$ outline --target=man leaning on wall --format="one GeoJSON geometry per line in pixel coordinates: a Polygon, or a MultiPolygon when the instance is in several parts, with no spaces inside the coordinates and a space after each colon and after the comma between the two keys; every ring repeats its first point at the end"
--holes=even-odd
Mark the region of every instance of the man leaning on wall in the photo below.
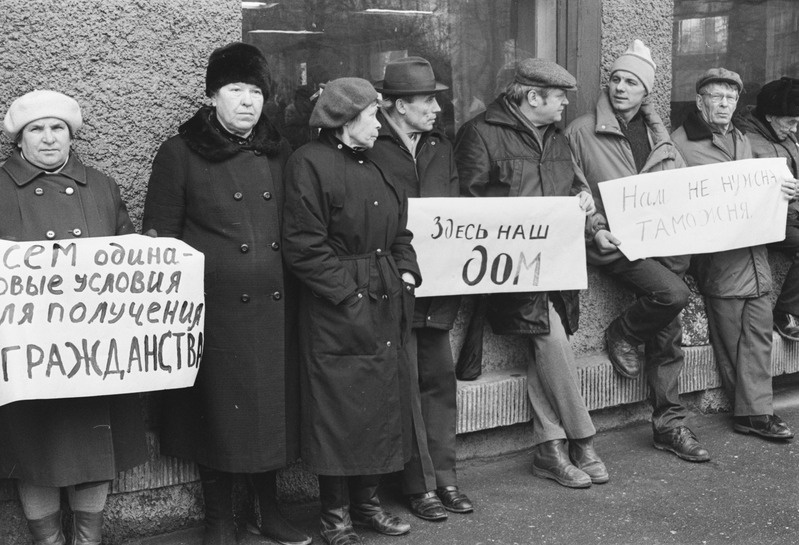
{"type": "MultiPolygon", "coordinates": [[[[757,435],[768,439],[787,440],[793,437],[793,432],[781,418],[773,413],[773,399],[771,367],[772,332],[772,312],[770,296],[772,281],[765,245],[695,255],[693,266],[698,285],[705,299],[711,343],[724,386],[734,405],[733,429],[740,433],[757,435]]],[[[710,68],[696,82],[696,109],[671,136],[689,167],[752,158],[752,149],[748,137],[732,123],[732,116],[743,88],[742,80],[737,73],[723,68],[710,68]]],[[[783,182],[782,198],[795,198],[796,180],[790,179],[783,182]]]]}
{"type": "Polygon", "coordinates": [[[629,260],[619,250],[620,240],[613,235],[606,219],[597,183],[638,174],[680,168],[686,165],[669,137],[667,130],[648,98],[655,81],[655,66],[648,48],[639,40],[634,40],[628,49],[613,62],[608,86],[601,94],[595,110],[573,121],[566,130],[576,165],[583,173],[595,197],[597,208],[587,242],[587,260],[603,273],[621,282],[637,295],[636,301],[611,322],[605,333],[609,356],[615,371],[624,378],[633,379],[640,375],[642,367],[637,348],[644,344],[644,371],[651,389],[653,412],[652,422],[655,448],[673,453],[682,459],[694,462],[707,462],[711,457],[685,422],[688,412],[679,400],[678,377],[684,365],[680,312],[688,303],[690,292],[683,279],[690,262],[690,255],[629,260]]]}
{"type": "MultiPolygon", "coordinates": [[[[588,187],[575,175],[568,146],[557,125],[568,102],[566,92],[576,90],[576,79],[564,69],[551,61],[530,58],[516,63],[513,80],[487,110],[461,127],[456,140],[455,153],[462,194],[473,197],[511,197],[580,196],[580,207],[589,215],[595,209],[588,187]]],[[[528,362],[527,381],[528,394],[533,411],[534,475],[554,480],[565,487],[586,488],[609,480],[608,472],[593,447],[594,427],[580,391],[574,356],[567,336],[576,330],[579,311],[578,292],[494,293],[489,297],[487,317],[495,334],[523,336],[530,339],[534,349],[534,358],[528,362]]]]}

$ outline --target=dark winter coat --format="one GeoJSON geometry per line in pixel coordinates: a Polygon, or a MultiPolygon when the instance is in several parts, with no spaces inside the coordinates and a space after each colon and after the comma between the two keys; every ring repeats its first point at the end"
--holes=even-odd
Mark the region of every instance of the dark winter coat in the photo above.
{"type": "MultiPolygon", "coordinates": [[[[722,298],[752,298],[759,297],[770,292],[772,288],[772,280],[766,247],[762,245],[693,256],[692,265],[701,293],[706,296],[722,298]]],[[[710,128],[700,117],[699,112],[695,110],[672,135],[673,142],[678,147],[688,166],[696,166],[752,158],[752,149],[748,138],[736,127],[731,128],[735,144],[735,156],[730,155],[720,140],[722,135],[712,132],[710,128]]]]}
{"type": "MultiPolygon", "coordinates": [[[[501,96],[489,105],[487,110],[462,126],[458,133],[455,146],[455,154],[462,195],[479,197],[556,196],[572,196],[590,189],[575,173],[569,146],[560,129],[552,124],[540,135],[529,128],[513,113],[505,96],[501,96]]],[[[558,311],[567,332],[573,333],[578,329],[579,311],[579,295],[577,291],[517,293],[496,294],[490,297],[487,316],[496,334],[549,334],[548,303],[549,297],[558,311]]]]}
{"type": "MultiPolygon", "coordinates": [[[[762,116],[758,114],[755,108],[749,107],[735,116],[735,122],[745,133],[751,144],[753,157],[758,158],[767,158],[784,157],[790,170],[794,177],[799,176],[799,147],[795,133],[790,133],[785,140],[780,141],[767,120],[762,116]]],[[[787,213],[787,222],[795,227],[799,226],[799,201],[794,200],[789,205],[787,213]]]]}
{"type": "MultiPolygon", "coordinates": [[[[590,220],[591,224],[587,239],[587,260],[589,264],[598,265],[606,264],[622,257],[622,253],[617,250],[608,254],[600,254],[592,238],[599,229],[609,229],[598,183],[639,174],[629,141],[622,131],[611,105],[605,88],[600,96],[595,112],[588,113],[571,122],[565,132],[578,168],[591,188],[597,210],[590,220]]],[[[647,130],[651,151],[640,173],[649,173],[681,168],[685,166],[685,162],[671,140],[668,133],[653,104],[645,102],[641,105],[640,112],[647,130]]],[[[686,256],[679,260],[688,262],[686,256]]]]}
{"type": "Polygon", "coordinates": [[[302,283],[299,314],[302,409],[302,458],[314,473],[329,475],[379,474],[400,470],[408,458],[411,423],[402,417],[409,414],[410,386],[407,366],[401,356],[401,344],[410,328],[413,304],[412,289],[401,281],[401,272],[419,273],[407,225],[407,202],[401,189],[389,181],[377,166],[364,155],[345,146],[326,130],[318,140],[305,145],[293,154],[287,166],[287,194],[284,218],[284,254],[287,265],[302,283]]]}
{"type": "MultiPolygon", "coordinates": [[[[40,486],[64,486],[88,482],[113,480],[118,472],[145,462],[147,458],[145,431],[139,395],[131,395],[44,400],[20,401],[0,407],[0,478],[18,478],[40,486]]],[[[82,163],[74,153],[59,174],[47,174],[25,161],[17,150],[0,168],[0,239],[26,241],[50,239],[66,239],[131,234],[134,230],[116,184],[111,178],[82,163]]]]}
{"type": "MultiPolygon", "coordinates": [[[[399,137],[394,132],[381,111],[377,114],[381,125],[378,138],[372,149],[366,152],[367,156],[378,164],[381,170],[399,186],[403,186],[408,198],[443,197],[459,197],[459,186],[452,145],[440,131],[436,129],[427,133],[420,133],[415,159],[399,137]]],[[[427,327],[446,330],[452,329],[460,306],[460,296],[416,298],[412,327],[427,327]]]]}
{"type": "Polygon", "coordinates": [[[221,128],[211,107],[203,107],[179,129],[179,134],[163,143],[155,158],[145,203],[143,230],[155,229],[159,235],[181,239],[205,255],[205,347],[195,387],[165,393],[162,421],[161,452],[183,458],[223,471],[253,473],[280,468],[297,456],[296,380],[292,378],[295,365],[286,329],[293,303],[284,276],[281,254],[281,218],[283,199],[283,168],[291,149],[264,116],[254,128],[251,141],[243,144],[221,128]]]}

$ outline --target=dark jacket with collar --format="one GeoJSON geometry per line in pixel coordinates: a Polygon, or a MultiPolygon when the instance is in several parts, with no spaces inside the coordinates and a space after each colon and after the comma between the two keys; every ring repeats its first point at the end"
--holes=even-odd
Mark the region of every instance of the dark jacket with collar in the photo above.
{"type": "MultiPolygon", "coordinates": [[[[381,125],[378,138],[372,149],[366,151],[366,155],[380,166],[381,170],[404,190],[408,198],[443,197],[459,197],[459,185],[452,145],[438,129],[420,135],[417,143],[415,159],[380,111],[377,115],[381,125]]],[[[413,327],[426,327],[449,330],[453,327],[460,305],[460,296],[430,297],[416,299],[413,321],[413,327]]]]}
{"type": "MultiPolygon", "coordinates": [[[[772,278],[765,245],[756,246],[693,256],[692,265],[701,293],[706,296],[724,298],[753,298],[763,296],[772,290],[772,278]]],[[[749,140],[743,132],[733,125],[731,129],[735,145],[735,153],[731,155],[721,141],[722,136],[712,131],[708,125],[702,120],[698,111],[694,111],[672,135],[672,139],[685,159],[688,166],[696,166],[752,158],[752,150],[749,140]]]]}
{"type": "MultiPolygon", "coordinates": [[[[457,135],[455,146],[455,157],[463,196],[477,197],[560,196],[573,196],[582,191],[590,191],[586,184],[576,175],[568,143],[560,129],[552,124],[541,134],[525,125],[511,110],[503,94],[485,111],[462,126],[457,135]]],[[[579,296],[577,291],[558,292],[510,293],[493,295],[489,300],[488,318],[496,334],[544,334],[549,332],[547,298],[552,297],[567,332],[573,333],[577,330],[579,317],[579,296]]]]}
{"type": "Polygon", "coordinates": [[[219,470],[248,473],[261,472],[283,467],[298,456],[298,422],[296,362],[286,324],[292,324],[296,302],[284,271],[281,253],[281,220],[284,191],[283,170],[291,148],[263,115],[253,130],[252,139],[243,145],[221,130],[212,108],[204,107],[178,129],[178,134],[162,144],[154,160],[144,208],[143,230],[155,229],[159,236],[177,237],[205,254],[205,343],[202,362],[195,387],[164,393],[161,448],[163,453],[188,459],[219,470]]]}
{"type": "MultiPolygon", "coordinates": [[[[20,401],[0,407],[0,474],[5,478],[19,478],[40,486],[62,486],[115,479],[118,472],[145,462],[147,458],[144,424],[138,394],[97,397],[20,401]]],[[[86,165],[73,153],[64,168],[58,174],[48,174],[29,163],[16,150],[0,169],[0,239],[25,241],[121,235],[133,233],[134,229],[116,183],[109,177],[86,165]]]]}

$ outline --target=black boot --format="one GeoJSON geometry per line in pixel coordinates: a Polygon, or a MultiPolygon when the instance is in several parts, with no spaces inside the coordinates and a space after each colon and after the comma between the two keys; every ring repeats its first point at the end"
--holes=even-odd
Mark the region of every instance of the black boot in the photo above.
{"type": "Polygon", "coordinates": [[[215,470],[204,466],[198,465],[201,478],[205,507],[205,530],[203,540],[203,545],[236,545],[236,531],[233,513],[232,491],[233,485],[233,476],[229,473],[215,470]]]}
{"type": "Polygon", "coordinates": [[[92,513],[79,511],[73,511],[73,545],[101,545],[102,541],[103,517],[103,512],[92,513]]]}
{"type": "Polygon", "coordinates": [[[383,510],[377,492],[379,481],[379,476],[359,476],[349,478],[351,505],[351,516],[354,525],[371,528],[379,533],[393,536],[402,535],[410,531],[411,526],[400,518],[383,510]]]}
{"type": "Polygon", "coordinates": [[[321,526],[320,533],[323,540],[327,545],[357,545],[362,543],[361,538],[355,533],[349,511],[349,495],[346,477],[318,475],[319,484],[321,511],[321,526]]]}
{"type": "Polygon", "coordinates": [[[66,541],[62,530],[61,517],[61,511],[56,512],[40,519],[32,520],[27,520],[29,530],[34,540],[34,545],[65,545],[66,541]]]}
{"type": "Polygon", "coordinates": [[[276,471],[251,475],[251,479],[258,498],[261,522],[260,529],[261,534],[283,545],[308,545],[312,541],[311,537],[294,527],[280,512],[276,497],[277,488],[276,483],[276,471]]]}

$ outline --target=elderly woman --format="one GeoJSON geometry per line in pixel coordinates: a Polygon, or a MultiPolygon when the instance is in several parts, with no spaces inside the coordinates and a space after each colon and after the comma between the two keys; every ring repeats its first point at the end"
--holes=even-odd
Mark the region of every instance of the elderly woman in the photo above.
{"type": "Polygon", "coordinates": [[[321,536],[330,545],[362,543],[352,525],[365,526],[387,535],[400,535],[410,531],[410,525],[384,511],[376,494],[380,474],[401,470],[409,457],[409,375],[401,356],[401,344],[409,331],[413,305],[413,287],[420,279],[410,232],[406,229],[407,203],[402,188],[394,185],[363,152],[374,145],[380,125],[377,119],[377,93],[368,81],[357,78],[340,78],[327,84],[311,114],[310,125],[321,128],[319,139],[296,150],[287,166],[287,193],[284,220],[284,260],[302,284],[299,313],[302,417],[301,442],[302,458],[319,477],[321,508],[321,536]]]}
{"type": "MultiPolygon", "coordinates": [[[[748,107],[739,114],[735,121],[745,132],[751,144],[753,157],[759,158],[778,157],[785,158],[792,175],[799,179],[799,144],[796,136],[799,125],[799,79],[783,77],[763,86],[757,96],[757,102],[754,108],[748,107]]],[[[785,253],[792,260],[784,280],[773,311],[774,327],[783,338],[792,341],[799,341],[799,203],[795,200],[789,204],[786,223],[786,235],[784,240],[770,244],[769,248],[785,253]]]]}
{"type": "MultiPolygon", "coordinates": [[[[0,477],[16,479],[20,500],[36,545],[61,545],[65,544],[60,507],[61,488],[65,486],[73,517],[73,543],[77,545],[96,545],[102,542],[103,513],[110,482],[118,472],[146,461],[147,453],[141,409],[137,394],[65,399],[18,401],[0,408],[0,477]]],[[[79,104],[71,97],[50,90],[36,90],[13,101],[4,119],[4,133],[16,143],[17,148],[0,169],[0,239],[21,241],[107,236],[133,233],[134,229],[116,183],[111,178],[84,164],[70,151],[74,136],[83,124],[79,104]]]]}
{"type": "Polygon", "coordinates": [[[144,212],[143,229],[155,229],[158,235],[179,238],[205,254],[206,323],[202,364],[194,387],[167,393],[163,404],[161,452],[198,463],[205,503],[205,545],[223,545],[236,543],[232,496],[234,474],[246,474],[258,498],[261,534],[283,544],[307,544],[312,540],[282,517],[276,501],[276,471],[297,457],[297,414],[290,409],[297,400],[296,380],[291,374],[291,330],[286,327],[291,310],[280,250],[283,191],[283,169],[291,148],[261,111],[270,88],[270,73],[264,57],[256,47],[238,42],[217,49],[209,56],[205,90],[213,105],[202,107],[160,148],[154,160],[144,212]]]}

